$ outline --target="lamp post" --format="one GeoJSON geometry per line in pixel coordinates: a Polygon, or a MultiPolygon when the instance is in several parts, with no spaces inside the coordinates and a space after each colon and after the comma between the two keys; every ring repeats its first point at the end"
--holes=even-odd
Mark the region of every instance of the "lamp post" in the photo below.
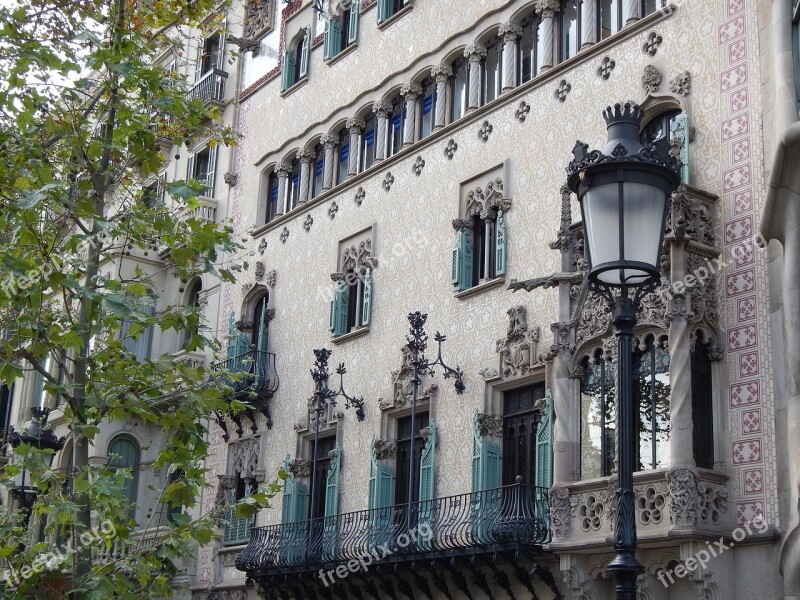
{"type": "Polygon", "coordinates": [[[432,361],[426,358],[424,353],[427,347],[428,336],[424,329],[428,314],[417,312],[408,314],[408,320],[410,324],[409,334],[406,339],[407,345],[412,357],[413,374],[411,382],[412,386],[411,421],[411,440],[409,452],[407,510],[408,532],[412,529],[413,486],[414,466],[414,447],[416,435],[416,410],[422,373],[433,376],[437,366],[442,367],[444,379],[455,378],[454,386],[457,394],[462,395],[465,389],[463,381],[463,370],[459,367],[452,368],[445,364],[442,357],[442,343],[446,340],[446,336],[436,331],[434,338],[438,345],[437,359],[432,361]]]}
{"type": "MultiPolygon", "coordinates": [[[[45,428],[50,411],[50,409],[36,406],[31,408],[31,420],[22,433],[13,432],[9,437],[9,442],[15,449],[24,443],[41,450],[49,450],[53,451],[41,454],[44,466],[47,470],[51,467],[56,452],[64,448],[64,438],[57,438],[50,429],[45,428]]],[[[22,485],[11,490],[12,495],[19,503],[23,514],[25,528],[28,526],[33,507],[40,490],[33,486],[25,485],[26,472],[22,471],[22,485]]]]}
{"type": "Polygon", "coordinates": [[[577,194],[581,207],[587,257],[590,267],[588,278],[590,290],[602,294],[609,303],[618,342],[618,487],[615,493],[616,506],[614,547],[617,555],[607,568],[616,578],[616,599],[621,600],[636,600],[637,578],[644,569],[635,556],[637,546],[633,476],[638,436],[635,430],[637,420],[632,391],[632,336],[639,304],[643,296],[655,289],[660,280],[660,262],[669,198],[680,182],[677,160],[669,154],[667,136],[645,148],[639,141],[643,111],[638,105],[626,103],[608,107],[603,113],[608,129],[608,142],[602,150],[588,151],[588,145],[578,141],[573,151],[574,157],[567,168],[569,188],[577,194]]]}
{"type": "Polygon", "coordinates": [[[362,422],[365,418],[363,397],[357,398],[349,395],[344,391],[343,382],[343,375],[347,372],[344,363],[340,363],[336,369],[336,373],[340,376],[340,385],[338,391],[333,391],[328,385],[330,375],[328,361],[332,352],[328,349],[323,348],[313,350],[316,359],[310,372],[315,384],[315,400],[314,409],[315,415],[314,444],[312,458],[310,501],[310,511],[313,511],[315,504],[317,461],[317,448],[319,436],[319,425],[321,416],[326,409],[327,404],[336,406],[336,397],[344,398],[346,409],[355,407],[357,420],[362,422]]]}

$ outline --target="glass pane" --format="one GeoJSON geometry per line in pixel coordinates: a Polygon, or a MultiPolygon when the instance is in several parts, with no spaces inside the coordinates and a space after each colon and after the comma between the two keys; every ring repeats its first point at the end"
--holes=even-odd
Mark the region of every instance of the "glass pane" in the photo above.
{"type": "Polygon", "coordinates": [[[523,31],[520,43],[521,58],[520,59],[520,82],[523,83],[530,80],[538,74],[541,66],[541,61],[543,54],[543,45],[539,33],[539,20],[532,17],[523,26],[523,31]]]}
{"type": "Polygon", "coordinates": [[[579,48],[578,11],[576,0],[569,0],[564,6],[561,17],[561,59],[564,60],[576,55],[579,48]]]}
{"type": "Polygon", "coordinates": [[[619,20],[620,0],[600,0],[599,4],[600,12],[600,39],[603,40],[617,32],[620,27],[619,20]]]}
{"type": "Polygon", "coordinates": [[[492,101],[500,95],[501,85],[502,85],[501,78],[502,43],[496,39],[487,49],[487,55],[484,61],[483,78],[483,99],[484,103],[492,101]]]}
{"type": "Polygon", "coordinates": [[[662,6],[663,2],[660,0],[643,0],[643,8],[642,17],[649,15],[655,12],[662,6]]]}
{"type": "Polygon", "coordinates": [[[466,61],[458,61],[453,65],[454,73],[452,83],[452,121],[458,120],[465,114],[468,104],[468,73],[466,61]]]}

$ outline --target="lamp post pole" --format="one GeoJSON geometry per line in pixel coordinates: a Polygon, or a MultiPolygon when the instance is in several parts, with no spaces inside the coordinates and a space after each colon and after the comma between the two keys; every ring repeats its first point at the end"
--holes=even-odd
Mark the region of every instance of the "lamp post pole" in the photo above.
{"type": "Polygon", "coordinates": [[[618,487],[615,493],[616,509],[614,535],[615,557],[607,568],[616,578],[616,600],[637,600],[637,577],[645,570],[636,558],[637,541],[635,497],[633,483],[637,444],[637,410],[633,397],[632,336],[641,299],[660,284],[660,263],[669,197],[680,182],[678,161],[669,152],[670,140],[665,136],[643,147],[639,134],[643,111],[636,104],[627,103],[608,107],[604,112],[609,141],[602,150],[588,151],[588,145],[578,142],[573,150],[574,159],[567,168],[569,188],[577,194],[582,210],[586,254],[590,265],[588,277],[589,289],[604,296],[610,308],[618,344],[617,435],[618,487]]]}

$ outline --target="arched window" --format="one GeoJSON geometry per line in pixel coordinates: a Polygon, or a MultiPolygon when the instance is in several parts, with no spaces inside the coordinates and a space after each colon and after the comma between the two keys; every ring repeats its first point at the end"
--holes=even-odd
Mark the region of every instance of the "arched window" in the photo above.
{"type": "Polygon", "coordinates": [[[340,14],[326,21],[325,25],[324,44],[324,60],[332,58],[357,41],[358,34],[359,2],[352,2],[346,9],[342,10],[340,14]]]}
{"type": "Polygon", "coordinates": [[[253,325],[251,337],[251,344],[259,351],[266,352],[268,348],[268,295],[264,295],[256,304],[253,314],[253,325]]]}
{"type": "Polygon", "coordinates": [[[433,78],[429,76],[422,81],[421,86],[423,91],[420,102],[420,111],[421,117],[419,120],[420,127],[419,134],[419,140],[426,138],[432,132],[435,122],[435,106],[437,101],[436,90],[436,84],[433,78]]]}
{"type": "Polygon", "coordinates": [[[530,80],[538,74],[540,70],[543,53],[543,44],[539,34],[540,18],[533,12],[522,21],[522,34],[519,45],[520,53],[520,57],[518,61],[518,69],[519,67],[518,79],[520,83],[524,83],[530,80]]]}
{"type": "MultiPolygon", "coordinates": [[[[125,349],[139,362],[143,362],[151,358],[152,341],[154,329],[154,325],[148,325],[132,318],[127,318],[121,322],[120,333],[120,338],[125,349]]],[[[139,306],[137,309],[143,319],[147,319],[155,314],[155,298],[149,295],[139,299],[139,306]]]]}
{"type": "Polygon", "coordinates": [[[468,96],[469,92],[468,83],[468,64],[466,58],[459,58],[452,63],[453,74],[451,80],[451,122],[458,120],[465,114],[468,107],[468,96]]]}
{"type": "Polygon", "coordinates": [[[643,128],[641,134],[641,143],[645,146],[662,143],[668,146],[669,153],[678,157],[681,163],[681,178],[684,183],[688,183],[689,165],[688,147],[689,143],[688,120],[685,112],[679,109],[673,109],[662,113],[650,120],[643,128]]]}
{"type": "Polygon", "coordinates": [[[285,91],[297,83],[308,74],[308,69],[310,46],[310,28],[306,28],[301,31],[287,47],[284,52],[283,59],[281,66],[282,84],[282,90],[285,91]]]}
{"type": "Polygon", "coordinates": [[[337,184],[344,182],[347,178],[349,167],[350,143],[350,134],[347,127],[343,127],[339,132],[339,146],[338,159],[337,184]]]}
{"type": "Polygon", "coordinates": [[[404,139],[405,104],[402,96],[398,93],[391,102],[391,111],[388,123],[387,157],[396,154],[402,147],[404,139]]]}
{"type": "Polygon", "coordinates": [[[581,0],[563,0],[559,15],[559,56],[561,61],[567,60],[577,54],[581,45],[581,16],[580,14],[581,0]]]}
{"type": "Polygon", "coordinates": [[[628,3],[622,0],[599,0],[598,9],[599,7],[599,19],[600,23],[599,40],[603,40],[621,30],[624,25],[623,5],[628,3]]]}
{"type": "Polygon", "coordinates": [[[502,88],[502,60],[503,42],[501,38],[495,37],[486,44],[487,52],[486,56],[482,62],[482,104],[488,103],[500,96],[502,88]]]}
{"type": "Polygon", "coordinates": [[[369,113],[366,117],[364,131],[361,140],[360,170],[362,171],[371,167],[374,162],[375,156],[376,119],[374,113],[369,113]]]}
{"type": "Polygon", "coordinates": [[[324,183],[324,148],[322,144],[319,143],[314,146],[314,157],[312,166],[313,170],[313,176],[311,186],[311,197],[314,198],[322,192],[324,183]]]}
{"type": "Polygon", "coordinates": [[[581,470],[583,479],[588,479],[612,475],[615,452],[615,438],[616,406],[614,376],[614,367],[605,360],[602,350],[598,349],[591,358],[587,356],[582,363],[583,373],[580,386],[581,400],[581,470]]]}
{"type": "Polygon", "coordinates": [[[112,469],[130,469],[130,473],[125,480],[124,489],[124,499],[127,509],[128,517],[132,519],[135,515],[138,486],[138,475],[140,455],[139,446],[135,441],[127,437],[121,436],[114,439],[109,445],[107,454],[109,461],[108,466],[112,469]]]}
{"type": "Polygon", "coordinates": [[[670,405],[671,389],[669,377],[669,368],[670,360],[665,339],[656,341],[653,335],[647,337],[644,349],[638,349],[634,352],[633,381],[634,404],[639,407],[639,470],[648,470],[666,467],[670,464],[669,439],[670,435],[670,405]]]}
{"type": "Polygon", "coordinates": [[[293,210],[297,205],[299,198],[301,171],[301,164],[299,159],[296,156],[291,162],[291,172],[287,183],[286,196],[287,194],[286,201],[287,212],[293,210]]]}
{"type": "Polygon", "coordinates": [[[279,187],[278,178],[276,172],[273,170],[269,175],[267,179],[267,200],[266,217],[265,222],[271,221],[276,215],[279,209],[279,187]]]}
{"type": "MultiPolygon", "coordinates": [[[[202,282],[200,278],[196,278],[190,283],[186,297],[186,307],[193,309],[199,309],[200,305],[200,296],[202,289],[202,282]]],[[[193,335],[197,335],[199,332],[199,321],[200,317],[199,314],[196,318],[198,319],[197,324],[188,325],[184,332],[181,347],[185,346],[190,340],[193,335]]]]}

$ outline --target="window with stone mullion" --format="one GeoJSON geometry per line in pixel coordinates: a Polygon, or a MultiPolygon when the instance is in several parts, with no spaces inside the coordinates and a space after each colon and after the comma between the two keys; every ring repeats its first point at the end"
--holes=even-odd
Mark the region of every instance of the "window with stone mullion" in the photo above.
{"type": "Polygon", "coordinates": [[[540,19],[534,11],[522,20],[522,35],[519,44],[519,50],[520,56],[517,62],[518,73],[517,78],[520,83],[524,83],[530,80],[538,74],[540,70],[543,53],[542,41],[539,33],[540,19]]]}
{"type": "Polygon", "coordinates": [[[487,52],[486,56],[482,61],[482,104],[488,103],[499,97],[502,89],[502,62],[503,42],[501,38],[496,37],[487,43],[487,52]]]}

